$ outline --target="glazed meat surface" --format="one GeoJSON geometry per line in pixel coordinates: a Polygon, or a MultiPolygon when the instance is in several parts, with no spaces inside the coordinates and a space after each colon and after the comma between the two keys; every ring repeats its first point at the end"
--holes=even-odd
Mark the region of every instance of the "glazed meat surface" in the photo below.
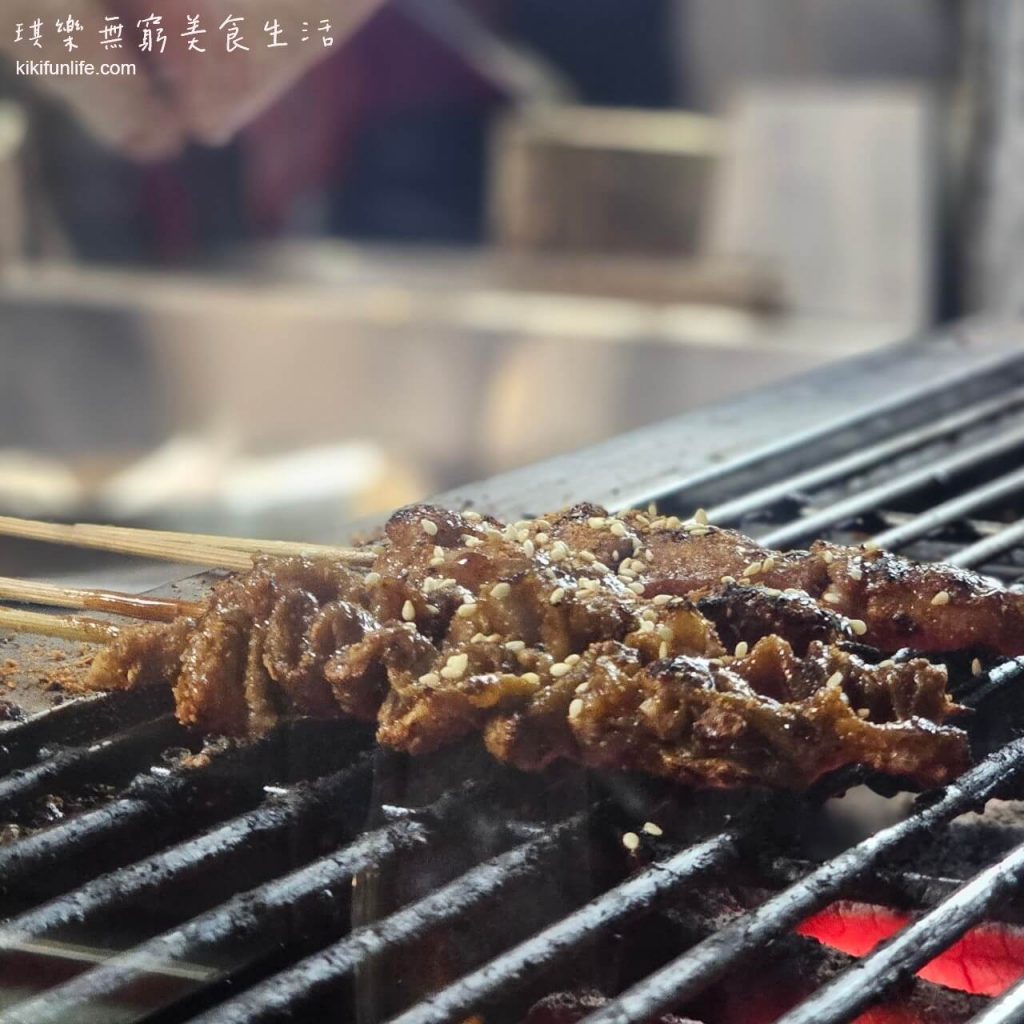
{"type": "Polygon", "coordinates": [[[919,657],[897,663],[883,657],[908,644],[935,652],[971,645],[1007,653],[1018,599],[956,569],[915,566],[879,552],[816,546],[808,552],[770,553],[734,532],[632,512],[613,518],[597,506],[581,505],[545,518],[510,525],[428,506],[407,507],[392,516],[372,567],[357,569],[323,559],[263,559],[251,571],[218,582],[199,617],[127,631],[96,658],[88,683],[98,690],[160,682],[173,687],[180,721],[216,733],[261,736],[287,715],[350,716],[376,723],[380,743],[415,755],[478,733],[494,757],[529,771],[564,759],[603,769],[636,771],[703,786],[755,785],[802,789],[833,769],[856,763],[935,785],[956,776],[968,763],[965,735],[945,722],[957,709],[946,693],[946,669],[919,657]],[[849,639],[881,651],[873,662],[838,646],[849,639]]]}

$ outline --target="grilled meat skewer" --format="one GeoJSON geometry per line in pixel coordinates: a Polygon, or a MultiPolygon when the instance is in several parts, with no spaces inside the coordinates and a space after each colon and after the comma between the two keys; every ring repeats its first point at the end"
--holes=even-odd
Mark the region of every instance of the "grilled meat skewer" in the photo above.
{"type": "Polygon", "coordinates": [[[637,512],[613,518],[594,506],[578,506],[558,515],[510,526],[423,505],[396,512],[370,573],[325,559],[269,559],[216,585],[201,616],[128,630],[96,657],[87,684],[101,690],[163,681],[173,686],[180,720],[212,732],[261,735],[286,715],[349,716],[376,722],[381,743],[418,755],[478,732],[496,758],[533,771],[562,758],[593,766],[640,771],[702,786],[761,785],[802,789],[828,771],[854,762],[937,785],[967,766],[963,731],[941,724],[957,709],[945,692],[946,670],[921,659],[870,664],[834,644],[864,631],[842,613],[870,606],[863,590],[841,589],[846,605],[818,599],[842,580],[829,574],[825,551],[761,557],[761,571],[770,581],[805,582],[806,592],[790,593],[722,578],[755,548],[744,537],[698,524],[664,526],[637,512]],[[718,631],[741,639],[729,654],[718,631]]]}

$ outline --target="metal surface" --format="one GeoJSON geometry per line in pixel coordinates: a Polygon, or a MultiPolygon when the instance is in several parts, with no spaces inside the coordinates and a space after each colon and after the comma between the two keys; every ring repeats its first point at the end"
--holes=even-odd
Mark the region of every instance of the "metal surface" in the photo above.
{"type": "Polygon", "coordinates": [[[956,325],[935,336],[897,345],[873,355],[821,369],[761,391],[618,437],[613,440],[444,493],[437,500],[454,508],[470,506],[511,520],[586,499],[618,510],[675,494],[732,496],[775,479],[782,473],[796,473],[961,408],[967,401],[978,401],[1024,381],[1024,333],[1019,325],[979,321],[956,325]]]}

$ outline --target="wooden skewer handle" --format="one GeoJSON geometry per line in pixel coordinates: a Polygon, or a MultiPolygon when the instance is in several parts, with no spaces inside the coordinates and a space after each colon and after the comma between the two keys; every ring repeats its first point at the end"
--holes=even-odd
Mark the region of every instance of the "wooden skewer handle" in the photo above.
{"type": "Polygon", "coordinates": [[[0,535],[92,548],[177,562],[240,570],[251,568],[253,555],[260,553],[287,556],[330,556],[354,565],[371,564],[376,555],[372,550],[293,542],[225,537],[205,534],[193,534],[91,524],[60,524],[0,516],[0,535]]]}
{"type": "Polygon", "coordinates": [[[118,636],[118,627],[93,619],[50,615],[45,613],[31,612],[14,609],[0,608],[0,632],[23,633],[47,637],[51,637],[83,642],[107,643],[118,636]]]}
{"type": "Polygon", "coordinates": [[[5,577],[0,577],[0,600],[65,608],[99,611],[143,620],[169,622],[183,615],[197,614],[202,609],[200,605],[187,602],[118,593],[109,591],[66,587],[5,577]]]}
{"type": "Polygon", "coordinates": [[[147,557],[174,562],[243,570],[251,568],[253,559],[244,552],[220,547],[216,548],[191,542],[187,535],[171,534],[172,540],[146,536],[147,532],[124,528],[95,526],[88,524],[64,524],[46,523],[0,516],[0,534],[51,543],[57,543],[147,557]]]}

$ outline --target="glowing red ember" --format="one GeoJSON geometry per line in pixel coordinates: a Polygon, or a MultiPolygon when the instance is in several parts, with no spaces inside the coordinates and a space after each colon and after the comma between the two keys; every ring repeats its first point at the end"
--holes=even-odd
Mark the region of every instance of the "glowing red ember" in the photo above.
{"type": "MultiPolygon", "coordinates": [[[[924,967],[918,974],[921,978],[944,986],[973,994],[998,995],[1024,975],[1024,929],[998,924],[988,923],[970,929],[963,938],[924,967]]],[[[826,945],[852,955],[862,956],[910,922],[908,914],[868,904],[839,901],[803,922],[797,929],[799,934],[814,938],[826,945]]]]}

